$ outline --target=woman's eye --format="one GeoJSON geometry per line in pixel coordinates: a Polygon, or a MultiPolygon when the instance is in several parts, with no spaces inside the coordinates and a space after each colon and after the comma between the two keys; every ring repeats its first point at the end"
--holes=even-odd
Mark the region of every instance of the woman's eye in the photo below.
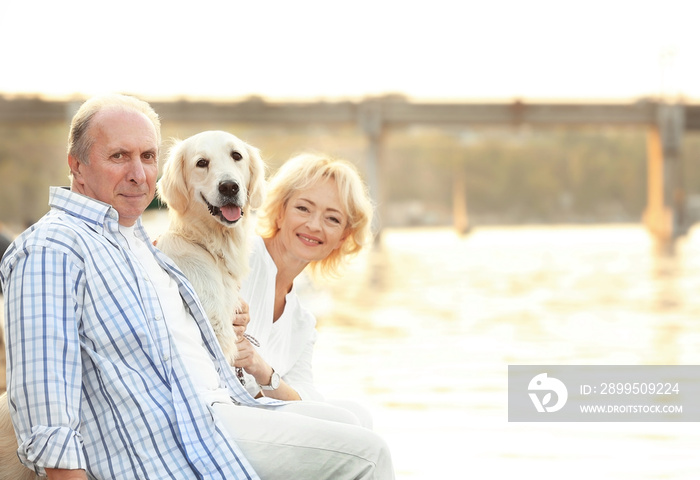
{"type": "Polygon", "coordinates": [[[196,166],[199,168],[204,168],[208,167],[209,163],[209,162],[207,159],[201,158],[197,161],[196,166]]]}
{"type": "Polygon", "coordinates": [[[231,151],[231,156],[234,161],[238,161],[242,160],[242,156],[239,152],[235,151],[231,151]]]}
{"type": "Polygon", "coordinates": [[[334,223],[339,224],[341,223],[339,219],[335,217],[329,217],[329,220],[334,223]]]}

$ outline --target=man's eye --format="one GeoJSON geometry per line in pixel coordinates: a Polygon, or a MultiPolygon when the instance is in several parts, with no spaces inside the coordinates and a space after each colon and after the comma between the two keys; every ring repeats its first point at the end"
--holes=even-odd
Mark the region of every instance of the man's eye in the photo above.
{"type": "Polygon", "coordinates": [[[119,153],[116,153],[112,155],[112,158],[119,159],[120,159],[124,156],[123,155],[120,151],[119,153]]]}
{"type": "Polygon", "coordinates": [[[231,156],[234,161],[238,161],[242,160],[242,156],[239,152],[235,151],[231,151],[231,156]]]}
{"type": "Polygon", "coordinates": [[[202,158],[201,158],[197,161],[196,166],[199,168],[207,168],[209,164],[209,160],[202,158]]]}

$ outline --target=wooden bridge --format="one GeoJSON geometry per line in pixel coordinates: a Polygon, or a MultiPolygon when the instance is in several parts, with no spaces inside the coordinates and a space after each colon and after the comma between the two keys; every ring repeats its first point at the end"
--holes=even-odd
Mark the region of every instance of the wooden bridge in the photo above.
{"type": "MultiPolygon", "coordinates": [[[[560,126],[607,125],[614,126],[637,126],[647,129],[648,175],[647,207],[642,220],[654,237],[662,244],[667,244],[686,232],[690,225],[685,212],[685,194],[683,190],[680,165],[684,131],[700,130],[700,105],[669,104],[651,101],[640,101],[631,103],[525,103],[518,101],[507,103],[422,103],[409,101],[398,95],[356,101],[316,102],[268,102],[256,97],[242,101],[218,102],[177,100],[149,102],[165,121],[189,121],[258,123],[265,124],[356,124],[368,138],[367,163],[367,178],[373,197],[379,198],[381,185],[377,165],[381,162],[383,135],[389,128],[420,124],[425,125],[560,126]]],[[[51,101],[34,98],[0,98],[0,122],[32,122],[69,120],[82,101],[51,101]]],[[[454,188],[455,208],[455,226],[462,231],[467,227],[463,178],[456,176],[454,188]]]]}

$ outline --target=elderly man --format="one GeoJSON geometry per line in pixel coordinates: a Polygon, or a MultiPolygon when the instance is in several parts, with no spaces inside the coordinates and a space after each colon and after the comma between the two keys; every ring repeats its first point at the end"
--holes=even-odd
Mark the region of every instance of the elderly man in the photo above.
{"type": "Polygon", "coordinates": [[[52,187],[49,213],[15,240],[0,263],[0,280],[4,286],[8,361],[8,404],[19,443],[18,454],[22,464],[51,479],[121,479],[358,478],[393,478],[390,456],[384,441],[368,430],[346,423],[331,412],[323,418],[312,418],[293,405],[253,399],[241,386],[226,361],[192,287],[168,258],[152,246],[139,219],[154,197],[160,136],[159,116],[146,103],[131,97],[116,95],[89,99],[74,116],[69,136],[68,162],[71,174],[71,189],[52,187]]]}

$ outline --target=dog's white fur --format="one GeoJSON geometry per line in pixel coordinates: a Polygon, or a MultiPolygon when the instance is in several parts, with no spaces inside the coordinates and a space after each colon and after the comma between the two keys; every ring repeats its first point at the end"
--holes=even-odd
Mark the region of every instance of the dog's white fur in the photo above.
{"type": "MultiPolygon", "coordinates": [[[[171,148],[158,184],[158,195],[169,207],[170,224],[168,230],[157,239],[157,247],[173,259],[192,284],[206,312],[229,362],[233,363],[236,351],[232,320],[240,302],[238,295],[240,281],[249,271],[250,231],[252,224],[250,211],[262,205],[265,188],[265,167],[258,150],[229,133],[221,131],[206,131],[178,142],[171,148]],[[233,224],[219,217],[212,215],[204,199],[212,206],[219,207],[233,200],[219,192],[219,185],[225,182],[234,182],[239,188],[234,200],[242,210],[243,216],[233,224]],[[241,155],[239,161],[233,158],[234,151],[241,155]]],[[[17,449],[16,437],[10,419],[7,396],[3,394],[0,398],[0,480],[27,480],[36,478],[35,474],[20,463],[16,453],[17,449]]]]}
{"type": "Polygon", "coordinates": [[[15,432],[12,424],[10,415],[7,395],[4,392],[0,397],[0,480],[29,480],[37,478],[34,472],[23,465],[17,456],[17,444],[15,432]]]}
{"type": "Polygon", "coordinates": [[[207,314],[228,361],[232,364],[236,353],[235,338],[232,322],[236,311],[240,305],[238,294],[240,283],[249,270],[250,238],[252,225],[251,210],[261,206],[265,191],[265,167],[258,149],[247,144],[231,134],[223,131],[206,131],[174,144],[163,167],[163,174],[158,183],[158,195],[169,207],[170,227],[157,241],[157,247],[172,258],[192,284],[207,314]],[[236,223],[227,222],[221,215],[212,214],[210,206],[219,207],[233,200],[220,192],[220,186],[233,181],[238,189],[234,202],[242,209],[243,215],[236,223]]]}

